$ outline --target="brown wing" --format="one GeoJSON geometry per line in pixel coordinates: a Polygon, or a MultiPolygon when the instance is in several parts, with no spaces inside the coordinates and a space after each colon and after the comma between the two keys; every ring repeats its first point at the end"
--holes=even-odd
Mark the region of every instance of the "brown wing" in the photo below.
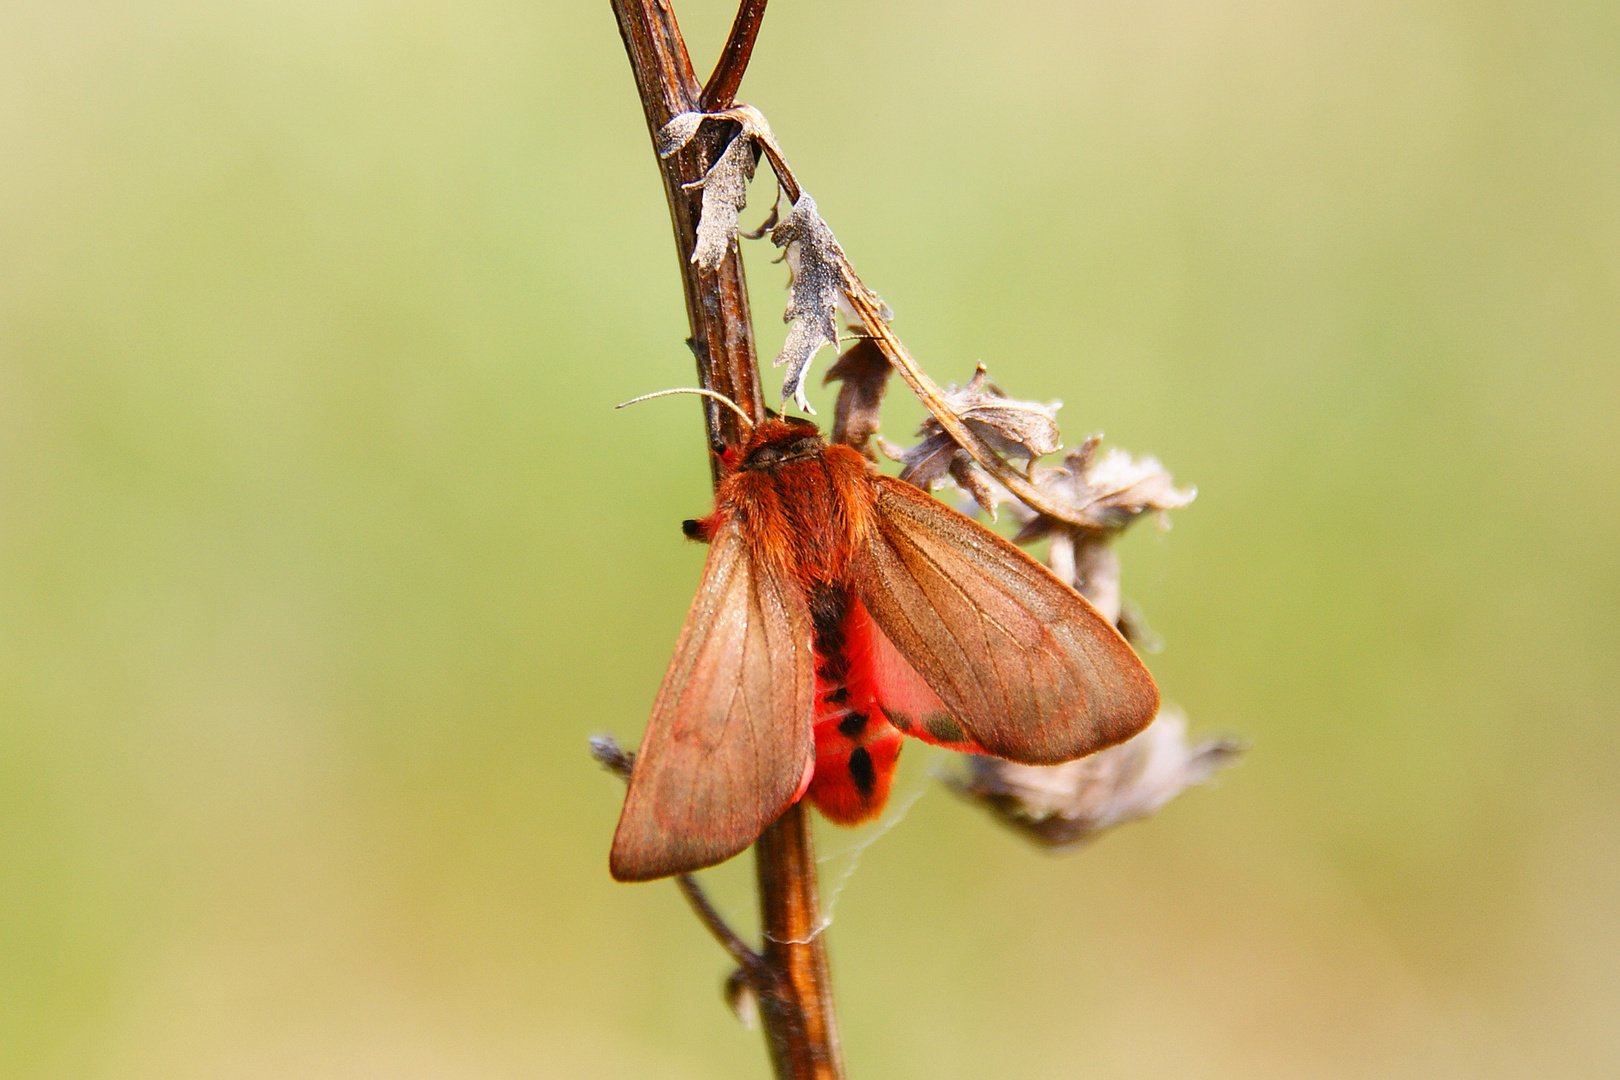
{"type": "Polygon", "coordinates": [[[811,723],[814,685],[811,620],[803,593],[795,586],[758,573],[735,521],[714,535],[701,582],[660,689],[637,756],[610,856],[610,873],[620,881],[648,880],[720,863],[745,848],[792,803],[812,751],[811,723]]]}
{"type": "Polygon", "coordinates": [[[1157,711],[1158,693],[1150,674],[1124,639],[1089,603],[1014,545],[913,487],[888,477],[874,477],[874,523],[853,570],[857,590],[878,625],[970,736],[990,754],[1029,764],[1049,764],[1076,758],[1129,738],[1148,724],[1157,711]]]}

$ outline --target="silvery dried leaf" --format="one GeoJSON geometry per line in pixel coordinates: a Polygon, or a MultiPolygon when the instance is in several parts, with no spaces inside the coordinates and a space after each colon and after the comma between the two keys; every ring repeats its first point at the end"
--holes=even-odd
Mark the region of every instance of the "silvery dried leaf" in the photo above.
{"type": "Polygon", "coordinates": [[[734,138],[701,181],[691,187],[702,188],[702,204],[691,261],[707,270],[713,270],[724,260],[738,231],[739,212],[746,204],[748,182],[753,178],[756,162],[754,143],[746,135],[740,134],[734,138]]]}
{"type": "Polygon", "coordinates": [[[674,115],[659,131],[657,137],[657,151],[661,159],[667,159],[689,143],[696,134],[707,114],[697,111],[688,111],[674,115]]]}
{"type": "MultiPolygon", "coordinates": [[[[818,213],[814,199],[801,187],[786,219],[774,224],[769,233],[775,246],[783,248],[790,271],[790,300],[783,321],[793,323],[775,366],[787,365],[782,398],[813,414],[803,388],[811,358],[824,346],[837,343],[835,311],[842,310],[849,325],[862,325],[846,298],[853,293],[872,305],[886,322],[893,312],[857,278],[832,232],[818,213]]],[[[738,212],[746,203],[746,184],[752,177],[759,152],[768,157],[781,182],[790,180],[781,152],[763,115],[751,106],[743,105],[715,113],[681,113],[670,119],[658,133],[658,150],[665,158],[690,143],[705,120],[735,122],[741,129],[702,180],[687,186],[704,190],[693,261],[710,270],[720,263],[738,232],[738,212]]]]}
{"type": "Polygon", "coordinates": [[[710,113],[691,111],[676,114],[658,132],[656,142],[659,158],[667,159],[692,141],[704,121],[729,122],[738,124],[742,135],[756,142],[779,158],[781,154],[769,125],[762,113],[751,105],[739,105],[726,110],[710,113]]]}
{"type": "Polygon", "coordinates": [[[972,757],[969,776],[950,779],[950,786],[1044,848],[1060,849],[1081,844],[1116,825],[1151,815],[1187,787],[1208,782],[1219,769],[1235,760],[1243,748],[1228,740],[1209,740],[1192,747],[1186,740],[1186,718],[1179,710],[1165,707],[1147,728],[1126,742],[1081,759],[1049,767],[1026,766],[988,757],[972,757]]]}
{"type": "Polygon", "coordinates": [[[660,156],[666,159],[690,143],[705,120],[735,123],[739,129],[702,179],[686,186],[688,190],[702,189],[702,203],[692,261],[709,271],[718,266],[728,252],[732,238],[738,234],[738,213],[746,204],[746,186],[753,176],[760,151],[767,149],[781,157],[768,124],[756,108],[744,105],[716,113],[686,112],[677,114],[658,131],[657,145],[660,156]]]}
{"type": "Polygon", "coordinates": [[[875,342],[864,337],[848,348],[824,375],[824,384],[837,380],[841,383],[835,406],[831,440],[855,448],[870,460],[877,460],[869,442],[880,428],[880,408],[892,369],[889,362],[875,342]]]}
{"type": "Polygon", "coordinates": [[[848,322],[858,322],[847,302],[846,290],[858,290],[879,305],[885,321],[893,315],[856,277],[834,235],[820,215],[813,198],[803,191],[787,217],[771,230],[772,244],[783,249],[790,272],[790,297],[783,321],[793,323],[774,366],[787,365],[782,396],[784,401],[791,397],[802,410],[813,414],[804,393],[804,382],[811,359],[823,346],[836,344],[837,333],[835,313],[842,309],[848,322]]]}

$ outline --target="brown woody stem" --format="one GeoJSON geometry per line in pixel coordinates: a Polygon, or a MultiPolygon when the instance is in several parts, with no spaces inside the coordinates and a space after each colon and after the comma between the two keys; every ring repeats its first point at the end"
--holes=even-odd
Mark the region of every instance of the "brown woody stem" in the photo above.
{"type": "MultiPolygon", "coordinates": [[[[678,883],[699,917],[748,974],[758,1001],[776,1080],[842,1080],[844,1073],[836,1030],[818,900],[816,866],[807,813],[799,803],[768,828],[755,845],[765,948],[757,955],[731,933],[690,878],[678,883]]],[[[715,272],[703,271],[692,262],[701,203],[699,192],[683,187],[702,178],[719,150],[713,135],[695,140],[659,164],[674,231],[700,386],[727,395],[758,422],[765,417],[744,277],[737,240],[715,272]]],[[[611,0],[631,65],[656,154],[658,132],[676,114],[704,108],[727,108],[742,78],[765,5],[764,0],[744,0],[723,55],[707,89],[700,89],[669,0],[611,0]]],[[[744,435],[739,418],[711,400],[703,398],[709,443],[740,444],[744,435]]]]}
{"type": "Polygon", "coordinates": [[[701,93],[700,104],[703,111],[710,112],[728,108],[732,105],[748,64],[768,0],[742,0],[720,59],[701,93]]]}
{"type": "MultiPolygon", "coordinates": [[[[728,396],[758,422],[764,415],[746,286],[737,243],[714,272],[704,271],[691,261],[701,207],[701,192],[682,187],[699,181],[713,162],[716,148],[712,137],[698,138],[659,164],[671,217],[700,385],[728,396]]],[[[668,0],[611,0],[627,51],[655,151],[657,133],[674,115],[699,108],[700,88],[668,0]]],[[[744,436],[739,419],[717,403],[704,401],[710,443],[740,444],[744,436]]]]}
{"type": "Polygon", "coordinates": [[[798,1080],[842,1080],[844,1073],[833,1005],[818,896],[816,868],[808,809],[803,801],[794,805],[757,840],[755,847],[766,967],[782,981],[785,992],[772,1004],[761,994],[761,1007],[777,1077],[798,1080]],[[784,1008],[775,1021],[781,1038],[773,1031],[770,1008],[784,1008]]]}

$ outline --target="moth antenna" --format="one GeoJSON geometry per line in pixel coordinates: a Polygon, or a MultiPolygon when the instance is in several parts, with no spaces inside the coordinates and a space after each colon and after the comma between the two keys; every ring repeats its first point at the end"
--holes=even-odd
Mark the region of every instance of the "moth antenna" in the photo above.
{"type": "Polygon", "coordinates": [[[614,406],[615,409],[621,409],[627,406],[652,399],[678,394],[695,394],[709,397],[727,406],[737,414],[751,431],[755,425],[753,419],[738,405],[728,397],[716,391],[698,388],[673,388],[642,395],[614,406]]]}

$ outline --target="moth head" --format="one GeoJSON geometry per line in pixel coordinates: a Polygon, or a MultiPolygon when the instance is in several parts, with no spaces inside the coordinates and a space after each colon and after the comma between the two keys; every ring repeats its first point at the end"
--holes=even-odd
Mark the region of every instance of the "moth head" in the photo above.
{"type": "Polygon", "coordinates": [[[802,418],[773,416],[755,427],[747,441],[736,456],[734,467],[741,471],[768,471],[789,462],[809,459],[820,455],[826,446],[816,425],[802,418]]]}

